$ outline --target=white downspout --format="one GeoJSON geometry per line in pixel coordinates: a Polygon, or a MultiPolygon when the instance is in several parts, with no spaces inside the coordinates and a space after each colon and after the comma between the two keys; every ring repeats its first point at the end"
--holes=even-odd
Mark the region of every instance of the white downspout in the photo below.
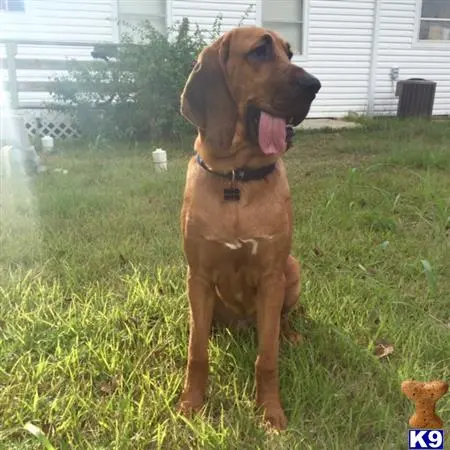
{"type": "Polygon", "coordinates": [[[255,0],[255,9],[256,7],[255,15],[256,13],[255,21],[255,25],[260,27],[263,26],[262,22],[262,1],[264,0],[255,0]]]}
{"type": "Polygon", "coordinates": [[[370,117],[374,113],[376,90],[377,75],[378,69],[379,38],[380,20],[381,12],[382,0],[374,0],[374,11],[372,37],[372,45],[371,50],[369,71],[368,94],[368,114],[370,117]]]}
{"type": "Polygon", "coordinates": [[[167,29],[170,28],[174,25],[173,20],[173,7],[172,0],[166,0],[166,19],[165,24],[167,29]]]}

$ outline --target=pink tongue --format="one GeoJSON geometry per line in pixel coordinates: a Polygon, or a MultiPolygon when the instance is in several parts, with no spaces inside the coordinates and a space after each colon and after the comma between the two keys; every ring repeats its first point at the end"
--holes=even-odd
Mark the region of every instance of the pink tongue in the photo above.
{"type": "Polygon", "coordinates": [[[284,119],[274,117],[262,111],[261,111],[258,137],[259,145],[264,154],[269,155],[281,153],[286,150],[286,123],[284,119]]]}

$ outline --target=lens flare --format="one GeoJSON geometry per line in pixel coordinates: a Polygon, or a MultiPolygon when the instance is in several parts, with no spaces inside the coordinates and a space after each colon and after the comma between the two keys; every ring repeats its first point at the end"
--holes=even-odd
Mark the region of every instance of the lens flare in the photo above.
{"type": "Polygon", "coordinates": [[[1,79],[0,88],[0,275],[10,275],[16,268],[30,269],[36,258],[40,248],[40,238],[36,200],[32,190],[33,182],[30,168],[36,167],[36,153],[30,144],[23,119],[19,112],[12,109],[8,93],[1,87],[5,84],[1,79]]]}

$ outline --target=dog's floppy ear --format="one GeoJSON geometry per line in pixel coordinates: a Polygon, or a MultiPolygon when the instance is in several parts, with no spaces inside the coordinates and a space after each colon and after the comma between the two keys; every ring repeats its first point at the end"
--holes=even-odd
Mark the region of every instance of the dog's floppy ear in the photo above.
{"type": "Polygon", "coordinates": [[[226,35],[209,47],[203,50],[187,81],[181,96],[181,114],[199,129],[206,145],[213,151],[219,152],[227,150],[231,145],[234,136],[237,117],[237,107],[230,94],[226,81],[225,64],[228,58],[229,50],[229,35],[226,35]]]}

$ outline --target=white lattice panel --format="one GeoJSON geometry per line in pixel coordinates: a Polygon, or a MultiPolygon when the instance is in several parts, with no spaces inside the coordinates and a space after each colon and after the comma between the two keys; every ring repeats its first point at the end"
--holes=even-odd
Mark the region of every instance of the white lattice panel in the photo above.
{"type": "Polygon", "coordinates": [[[31,109],[29,110],[22,110],[19,112],[23,115],[27,132],[30,137],[37,136],[43,136],[47,135],[57,139],[77,138],[80,137],[80,133],[73,119],[70,115],[59,112],[42,109],[31,109]]]}

